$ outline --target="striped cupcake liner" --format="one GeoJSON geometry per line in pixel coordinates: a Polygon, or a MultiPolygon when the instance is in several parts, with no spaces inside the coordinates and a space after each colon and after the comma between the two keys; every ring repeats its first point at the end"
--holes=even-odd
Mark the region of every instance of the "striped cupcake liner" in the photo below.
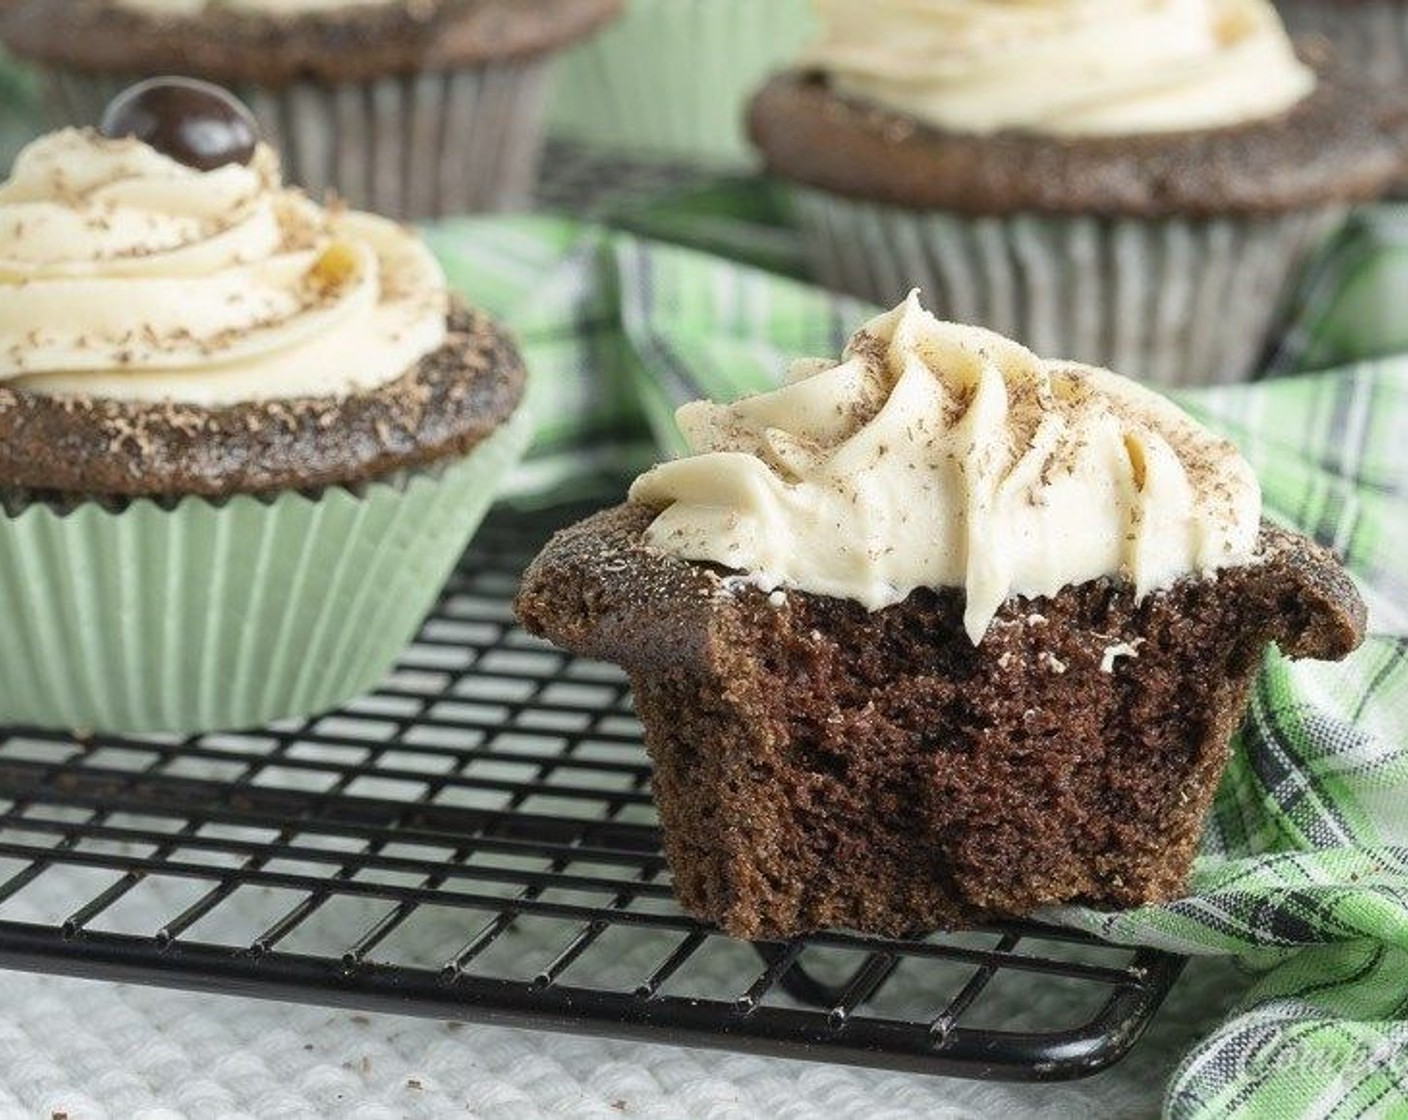
{"type": "Polygon", "coordinates": [[[414,634],[488,507],[500,482],[522,453],[529,433],[523,409],[463,459],[354,489],[333,487],[314,495],[288,491],[270,500],[240,496],[218,503],[191,497],[172,504],[139,499],[114,510],[89,501],[67,510],[32,502],[0,519],[0,723],[111,733],[187,733],[246,729],[328,710],[378,683],[414,634]]]}
{"type": "Polygon", "coordinates": [[[1154,220],[1026,215],[975,218],[936,211],[912,211],[796,188],[793,201],[817,278],[827,286],[891,307],[917,286],[940,317],[988,327],[1025,344],[1040,354],[1110,368],[1152,384],[1174,386],[1237,382],[1254,374],[1304,260],[1343,221],[1344,209],[1334,207],[1265,218],[1178,218],[1154,220]]]}
{"type": "Polygon", "coordinates": [[[548,125],[553,136],[637,158],[685,162],[724,169],[755,166],[759,159],[746,140],[744,123],[747,101],[769,74],[795,60],[816,29],[810,0],[630,0],[621,19],[565,55],[555,85],[548,125]]]}
{"type": "MultiPolygon", "coordinates": [[[[235,86],[234,91],[250,106],[270,144],[280,153],[286,180],[318,196],[331,190],[357,208],[404,220],[419,220],[464,213],[512,210],[527,206],[536,182],[543,144],[549,55],[460,69],[399,76],[368,82],[329,84],[302,82],[285,87],[235,86]]],[[[45,72],[46,102],[55,124],[96,124],[110,98],[139,77],[53,69],[45,72]]]]}

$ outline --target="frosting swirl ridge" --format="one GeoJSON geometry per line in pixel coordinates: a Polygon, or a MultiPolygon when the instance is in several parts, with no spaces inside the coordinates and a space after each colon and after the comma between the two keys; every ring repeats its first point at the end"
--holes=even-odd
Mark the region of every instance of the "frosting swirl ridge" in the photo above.
{"type": "Polygon", "coordinates": [[[257,401],[346,395],[388,384],[445,341],[448,300],[442,271],[415,234],[381,218],[320,207],[295,190],[283,189],[274,152],[261,145],[249,166],[230,164],[205,173],[185,167],[135,139],[108,140],[89,130],[67,129],[40,139],[21,153],[0,197],[0,382],[28,392],[140,401],[171,401],[214,407],[257,401]]]}
{"type": "Polygon", "coordinates": [[[827,73],[837,92],[875,103],[941,129],[982,134],[1008,129],[1063,136],[1111,136],[1220,128],[1273,117],[1291,108],[1315,87],[1314,73],[1298,59],[1282,22],[1269,0],[816,0],[826,31],[805,62],[827,73]]]}
{"type": "Polygon", "coordinates": [[[1141,597],[1187,576],[1251,561],[1260,527],[1261,494],[1253,471],[1231,444],[1210,434],[1165,398],[1108,371],[1041,359],[1019,345],[987,330],[941,322],[923,309],[915,292],[899,307],[871,321],[852,338],[840,363],[798,362],[783,387],[726,405],[698,402],[680,408],[677,419],[693,455],[656,467],[635,481],[630,500],[664,508],[647,532],[647,544],[686,559],[720,564],[767,590],[788,588],[857,601],[872,611],[900,602],[918,587],[966,589],[965,627],[976,645],[1009,596],[1052,596],[1064,586],[1109,576],[1129,581],[1141,597]]]}

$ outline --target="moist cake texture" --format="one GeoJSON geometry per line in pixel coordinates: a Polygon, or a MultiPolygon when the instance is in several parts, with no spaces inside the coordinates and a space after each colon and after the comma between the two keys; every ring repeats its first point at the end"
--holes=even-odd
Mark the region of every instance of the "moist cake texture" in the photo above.
{"type": "Polygon", "coordinates": [[[684,909],[740,937],[776,937],[831,925],[893,935],[961,925],[1063,902],[1123,908],[1178,895],[1267,641],[1289,656],[1337,659],[1363,639],[1364,605],[1331,554],[1295,534],[1264,526],[1255,563],[1184,581],[1139,601],[1117,580],[1095,580],[1040,599],[1013,598],[1001,609],[979,646],[965,634],[961,590],[916,591],[902,603],[872,613],[847,600],[794,591],[766,593],[716,566],[682,560],[645,545],[642,536],[659,510],[627,503],[557,535],[526,574],[516,608],[527,629],[577,653],[618,662],[630,675],[655,772],[654,783],[676,895],[684,909]]]}

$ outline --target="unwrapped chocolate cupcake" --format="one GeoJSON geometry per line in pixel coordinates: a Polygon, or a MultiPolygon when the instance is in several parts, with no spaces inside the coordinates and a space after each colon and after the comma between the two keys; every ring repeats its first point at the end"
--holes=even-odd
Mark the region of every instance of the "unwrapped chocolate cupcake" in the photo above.
{"type": "Polygon", "coordinates": [[[93,125],[110,97],[136,79],[173,72],[231,86],[253,108],[272,144],[281,151],[288,179],[317,195],[332,187],[352,204],[402,219],[517,207],[526,201],[535,182],[542,143],[550,61],[561,47],[585,37],[616,14],[621,0],[16,0],[0,19],[0,36],[17,55],[43,66],[52,113],[62,124],[93,125]]]}
{"type": "Polygon", "coordinates": [[[1257,478],[1238,452],[1151,391],[1104,370],[1051,361],[986,330],[938,322],[913,298],[860,330],[840,363],[801,362],[783,388],[728,404],[692,403],[678,414],[693,454],[641,476],[626,502],[556,536],[527,573],[516,607],[525,627],[573,651],[618,662],[628,670],[654,768],[653,784],[676,894],[685,909],[739,936],[784,936],[827,925],[898,935],[1076,902],[1117,908],[1167,899],[1183,889],[1199,834],[1268,642],[1292,657],[1342,659],[1363,640],[1365,607],[1335,558],[1307,539],[1263,523],[1257,478]]]}
{"type": "Polygon", "coordinates": [[[25,149],[0,193],[0,722],[117,732],[230,730],[327,709],[377,682],[415,631],[526,439],[523,368],[512,343],[488,317],[449,298],[440,268],[412,230],[368,214],[323,207],[281,184],[276,154],[254,138],[252,122],[222,90],[185,84],[139,88],[107,116],[112,138],[91,130],[60,130],[25,149]]]}
{"type": "Polygon", "coordinates": [[[921,282],[942,315],[1022,338],[1041,352],[1116,368],[1129,376],[1165,385],[1233,381],[1252,373],[1299,266],[1354,203],[1381,195],[1400,168],[1401,150],[1372,93],[1348,84],[1344,70],[1318,69],[1297,55],[1269,0],[1058,0],[1034,5],[985,0],[817,0],[827,32],[801,69],[775,78],[752,103],[751,131],[771,170],[790,185],[817,271],[826,283],[888,305],[921,282]]]}

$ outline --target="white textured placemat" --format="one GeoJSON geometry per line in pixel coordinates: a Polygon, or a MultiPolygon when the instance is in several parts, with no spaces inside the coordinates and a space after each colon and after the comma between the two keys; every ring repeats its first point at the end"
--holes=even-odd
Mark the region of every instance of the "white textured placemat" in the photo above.
{"type": "Polygon", "coordinates": [[[541,1117],[644,1117],[695,1120],[749,1118],[855,1120],[1020,1116],[1096,1118],[1155,1115],[1163,1083],[1177,1058],[1200,1032],[1215,1023],[1246,982],[1225,961],[1195,961],[1143,1043],[1127,1061],[1095,1079],[1050,1086],[997,1085],[504,1029],[24,975],[0,973],[0,1116],[65,1116],[70,1120],[135,1117],[143,1120],[334,1117],[361,1120],[448,1116],[519,1120],[541,1117]]]}

